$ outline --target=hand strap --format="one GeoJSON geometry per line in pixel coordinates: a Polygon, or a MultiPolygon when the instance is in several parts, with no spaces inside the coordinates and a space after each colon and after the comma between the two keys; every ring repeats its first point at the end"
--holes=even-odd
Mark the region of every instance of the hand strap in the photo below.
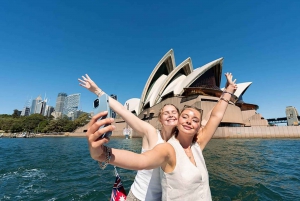
{"type": "Polygon", "coordinates": [[[104,162],[102,162],[98,161],[98,163],[101,169],[104,170],[109,163],[111,158],[111,148],[106,146],[103,146],[104,150],[105,155],[106,153],[106,158],[104,162]]]}

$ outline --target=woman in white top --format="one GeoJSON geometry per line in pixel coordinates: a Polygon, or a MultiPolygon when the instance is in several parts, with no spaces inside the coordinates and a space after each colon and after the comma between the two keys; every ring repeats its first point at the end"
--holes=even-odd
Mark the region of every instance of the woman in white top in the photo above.
{"type": "Polygon", "coordinates": [[[201,110],[193,107],[185,107],[181,112],[178,120],[177,129],[174,136],[166,143],[159,144],[149,151],[139,154],[124,150],[114,149],[104,146],[104,143],[107,143],[109,139],[105,139],[97,140],[105,132],[114,130],[113,125],[98,130],[101,125],[113,122],[113,119],[106,119],[97,121],[100,117],[106,114],[106,112],[101,112],[93,117],[88,126],[87,136],[89,144],[91,156],[96,160],[107,163],[127,169],[138,170],[146,169],[161,168],[162,200],[211,200],[211,195],[209,185],[209,178],[202,152],[205,147],[212,137],[223,117],[231,97],[237,87],[236,83],[232,79],[231,73],[226,73],[227,82],[224,93],[212,111],[209,119],[206,125],[200,129],[201,125],[201,110]]]}
{"type": "MultiPolygon", "coordinates": [[[[141,154],[149,150],[150,150],[158,144],[168,141],[174,132],[175,126],[177,125],[179,112],[178,108],[171,104],[167,104],[162,107],[159,112],[158,117],[160,124],[161,122],[162,127],[160,131],[156,130],[153,126],[146,122],[140,119],[129,111],[122,105],[117,101],[110,97],[109,100],[109,105],[113,111],[120,115],[128,124],[131,128],[139,133],[143,136],[142,149],[141,154]]],[[[134,200],[161,200],[161,184],[160,179],[159,170],[158,168],[153,170],[139,170],[132,185],[127,197],[127,201],[134,200]]],[[[104,93],[87,74],[81,78],[83,79],[78,79],[81,86],[87,89],[98,96],[102,95],[104,93]]]]}

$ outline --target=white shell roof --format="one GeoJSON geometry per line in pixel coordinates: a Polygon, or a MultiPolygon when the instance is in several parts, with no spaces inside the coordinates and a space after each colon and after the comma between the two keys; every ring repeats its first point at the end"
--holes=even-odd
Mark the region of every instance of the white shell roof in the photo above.
{"type": "Polygon", "coordinates": [[[161,96],[158,100],[157,103],[159,103],[162,99],[162,97],[172,92],[175,93],[181,90],[181,86],[180,83],[181,83],[185,80],[186,76],[184,75],[182,75],[178,77],[174,80],[173,81],[173,82],[168,85],[168,86],[164,91],[161,96]]]}
{"type": "Polygon", "coordinates": [[[138,114],[139,114],[138,108],[140,103],[140,99],[136,98],[132,98],[128,100],[127,100],[124,105],[124,106],[127,110],[127,103],[129,107],[128,110],[132,112],[135,111],[137,115],[138,114]]]}
{"type": "Polygon", "coordinates": [[[153,78],[154,78],[154,76],[164,62],[170,58],[171,60],[172,65],[171,66],[170,73],[175,68],[176,64],[175,65],[174,53],[173,49],[172,49],[168,51],[157,64],[156,66],[150,75],[144,87],[140,100],[139,111],[142,109],[143,103],[146,97],[146,95],[148,91],[153,78]]]}
{"type": "Polygon", "coordinates": [[[182,95],[183,91],[184,92],[183,88],[189,87],[194,81],[202,75],[208,70],[218,64],[223,62],[223,58],[219,58],[219,59],[213,61],[203,66],[196,69],[190,74],[187,76],[185,80],[181,83],[180,84],[177,91],[174,91],[174,95],[182,95]]]}
{"type": "MultiPolygon", "coordinates": [[[[252,83],[253,82],[244,82],[246,83],[241,83],[237,84],[237,89],[234,94],[238,99],[242,94],[246,93],[245,92],[252,83]]],[[[220,89],[223,91],[224,89],[225,88],[220,89]]]]}
{"type": "Polygon", "coordinates": [[[155,100],[159,93],[159,90],[163,85],[168,76],[167,76],[163,74],[163,75],[160,76],[157,80],[154,85],[150,90],[151,90],[148,95],[146,101],[144,101],[144,105],[146,105],[149,101],[150,103],[150,107],[151,107],[155,104],[155,100]]]}
{"type": "Polygon", "coordinates": [[[171,89],[177,86],[174,86],[174,82],[179,83],[177,82],[184,80],[181,78],[185,77],[184,78],[193,71],[193,67],[192,63],[191,58],[187,58],[187,59],[177,66],[168,76],[163,84],[159,89],[159,90],[155,99],[155,104],[160,102],[161,101],[161,97],[169,93],[169,90],[173,90],[171,89]],[[184,72],[186,75],[181,74],[181,75],[174,80],[170,83],[174,76],[179,75],[178,71],[179,72],[182,69],[184,69],[184,72]],[[168,86],[172,85],[173,87],[171,88],[168,86]],[[177,80],[180,76],[181,79],[177,80]],[[166,89],[168,88],[168,90],[166,89]],[[167,90],[167,93],[166,91],[167,90]]]}

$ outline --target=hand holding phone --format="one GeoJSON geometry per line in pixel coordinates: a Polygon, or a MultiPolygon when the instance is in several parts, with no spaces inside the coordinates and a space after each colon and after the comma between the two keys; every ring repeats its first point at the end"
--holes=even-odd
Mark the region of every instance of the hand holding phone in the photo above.
{"type": "MultiPolygon", "coordinates": [[[[108,112],[107,115],[104,116],[99,119],[98,121],[106,118],[110,118],[114,116],[112,114],[113,112],[109,106],[109,96],[107,94],[103,94],[94,101],[94,115],[100,113],[98,112],[106,111],[108,112]]],[[[100,136],[101,139],[105,137],[105,138],[109,138],[112,134],[112,133],[113,132],[109,131],[100,136]]],[[[106,124],[102,126],[99,129],[103,128],[111,124],[106,124]]]]}

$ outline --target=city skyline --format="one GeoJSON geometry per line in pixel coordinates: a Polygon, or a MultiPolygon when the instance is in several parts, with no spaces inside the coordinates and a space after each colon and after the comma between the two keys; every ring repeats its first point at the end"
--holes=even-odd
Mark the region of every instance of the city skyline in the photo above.
{"type": "Polygon", "coordinates": [[[44,97],[44,99],[39,95],[38,97],[34,99],[30,98],[31,99],[26,100],[26,103],[22,109],[22,110],[16,109],[21,112],[21,116],[28,116],[32,114],[40,114],[44,116],[50,116],[52,112],[56,111],[54,112],[60,113],[59,117],[63,114],[74,118],[74,113],[78,111],[83,111],[79,109],[80,105],[80,93],[72,94],[68,94],[63,92],[59,92],[61,93],[58,93],[55,105],[57,105],[55,107],[47,104],[49,98],[44,97]],[[60,97],[64,97],[63,99],[60,97]]]}
{"type": "MultiPolygon", "coordinates": [[[[121,1],[107,2],[84,2],[76,0],[69,2],[63,2],[55,0],[50,2],[36,2],[18,1],[18,3],[5,1],[0,8],[1,28],[0,37],[4,39],[1,43],[0,51],[1,81],[0,90],[3,94],[0,100],[0,114],[12,114],[14,109],[22,110],[26,101],[31,98],[32,94],[41,94],[47,90],[47,96],[51,98],[51,105],[60,91],[64,91],[70,94],[81,93],[81,110],[89,112],[93,111],[92,104],[96,96],[78,85],[77,79],[86,73],[108,94],[117,94],[119,100],[123,105],[129,98],[141,98],[141,93],[149,75],[163,54],[173,48],[177,56],[175,63],[179,64],[189,57],[193,58],[194,68],[199,67],[217,58],[224,57],[224,67],[221,73],[232,72],[238,83],[252,82],[251,86],[245,95],[246,100],[259,106],[258,112],[265,118],[284,117],[286,106],[300,107],[300,94],[294,92],[300,72],[298,56],[300,49],[300,33],[298,8],[300,7],[300,2],[294,1],[285,2],[277,1],[270,3],[258,1],[235,1],[230,3],[222,1],[207,2],[201,1],[184,1],[162,2],[158,1],[129,3],[121,1]]],[[[222,81],[221,88],[226,84],[222,81]]]]}

